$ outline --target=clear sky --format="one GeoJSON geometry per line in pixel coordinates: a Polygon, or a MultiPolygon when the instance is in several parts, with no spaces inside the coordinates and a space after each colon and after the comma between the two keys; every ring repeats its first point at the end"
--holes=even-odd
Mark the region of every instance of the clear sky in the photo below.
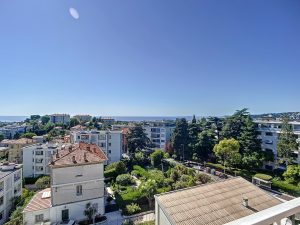
{"type": "Polygon", "coordinates": [[[236,109],[247,107],[252,113],[294,111],[300,111],[300,0],[294,0],[117,0],[47,0],[0,0],[0,115],[19,115],[59,113],[88,113],[93,115],[154,116],[190,115],[195,114],[199,116],[232,114],[236,109]],[[79,12],[79,19],[74,19],[68,11],[72,7],[79,12]]]}

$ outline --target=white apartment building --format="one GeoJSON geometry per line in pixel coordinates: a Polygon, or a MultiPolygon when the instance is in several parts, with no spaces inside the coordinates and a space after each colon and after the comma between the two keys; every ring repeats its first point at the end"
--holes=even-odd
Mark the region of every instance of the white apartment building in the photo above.
{"type": "MultiPolygon", "coordinates": [[[[282,121],[276,120],[256,120],[254,121],[257,125],[257,129],[259,133],[259,134],[258,138],[261,139],[261,146],[263,151],[272,151],[274,155],[274,162],[266,162],[264,166],[265,166],[266,169],[270,169],[270,170],[278,168],[285,169],[285,165],[283,164],[276,164],[278,158],[277,149],[277,145],[279,136],[281,132],[282,125],[282,121]]],[[[290,123],[293,129],[295,135],[298,136],[298,140],[300,141],[300,122],[291,121],[290,123]]],[[[295,149],[293,154],[294,162],[300,164],[300,156],[299,151],[300,149],[295,149]]]]}
{"type": "Polygon", "coordinates": [[[22,165],[20,164],[9,163],[0,165],[0,225],[2,225],[9,219],[9,215],[13,205],[13,199],[20,196],[22,193],[22,165]]]}
{"type": "Polygon", "coordinates": [[[114,162],[120,161],[122,157],[123,149],[122,151],[123,143],[123,138],[122,131],[116,131],[104,130],[100,131],[96,130],[91,130],[93,131],[75,131],[71,132],[70,139],[71,139],[71,143],[78,143],[82,142],[86,143],[90,143],[98,145],[104,152],[107,156],[108,160],[107,164],[114,162]]]}
{"type": "Polygon", "coordinates": [[[81,122],[88,122],[92,120],[92,116],[88,115],[75,115],[74,118],[76,118],[81,122]]]}
{"type": "Polygon", "coordinates": [[[22,125],[16,124],[10,124],[12,125],[7,125],[3,127],[0,127],[0,134],[3,134],[6,139],[10,139],[14,138],[14,137],[17,133],[20,134],[24,134],[26,132],[30,131],[32,128],[32,126],[29,126],[25,124],[20,124],[22,125]]]}
{"type": "Polygon", "coordinates": [[[175,128],[175,124],[173,123],[162,121],[158,121],[156,122],[149,122],[143,126],[144,130],[148,137],[155,147],[154,146],[155,149],[159,148],[162,149],[166,149],[168,141],[169,142],[170,142],[173,132],[175,128]]]}
{"type": "Polygon", "coordinates": [[[35,224],[67,224],[70,220],[78,222],[85,219],[84,210],[89,202],[96,211],[96,214],[105,214],[104,189],[104,163],[107,159],[106,156],[98,146],[93,144],[80,143],[71,148],[66,149],[58,152],[51,163],[51,188],[46,189],[41,191],[36,194],[23,211],[23,223],[28,225],[35,224]]]}
{"type": "Polygon", "coordinates": [[[23,173],[25,178],[32,177],[38,177],[42,175],[50,175],[50,169],[49,164],[52,159],[53,154],[55,154],[61,148],[66,146],[58,143],[46,143],[44,144],[36,144],[28,146],[22,148],[23,156],[23,173]]]}
{"type": "Polygon", "coordinates": [[[66,114],[51,114],[53,115],[49,115],[50,119],[50,122],[57,124],[57,123],[64,124],[69,124],[70,122],[70,115],[66,114]]]}

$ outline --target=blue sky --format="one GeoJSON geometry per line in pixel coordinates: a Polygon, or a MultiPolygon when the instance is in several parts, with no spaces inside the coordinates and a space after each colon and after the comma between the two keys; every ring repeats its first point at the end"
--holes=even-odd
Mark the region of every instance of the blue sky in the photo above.
{"type": "Polygon", "coordinates": [[[58,112],[71,114],[86,113],[94,115],[133,116],[212,115],[224,115],[233,113],[237,109],[248,107],[252,113],[292,111],[300,111],[299,97],[300,71],[300,4],[299,0],[147,0],[80,0],[53,0],[49,1],[33,0],[20,1],[14,0],[1,0],[0,5],[0,86],[1,94],[0,115],[14,115],[45,114],[58,112]],[[77,20],[71,17],[69,13],[70,6],[76,8],[80,16],[77,20]]]}

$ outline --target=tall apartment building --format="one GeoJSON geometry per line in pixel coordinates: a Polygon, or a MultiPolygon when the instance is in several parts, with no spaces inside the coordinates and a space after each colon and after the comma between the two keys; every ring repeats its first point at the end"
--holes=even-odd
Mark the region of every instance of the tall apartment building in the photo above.
{"type": "MultiPolygon", "coordinates": [[[[257,124],[257,129],[259,133],[259,134],[258,138],[261,139],[261,146],[263,151],[268,151],[273,152],[275,158],[274,162],[266,162],[264,166],[266,169],[270,169],[271,170],[276,168],[285,169],[285,165],[283,164],[276,164],[278,158],[277,147],[278,139],[281,132],[282,125],[282,121],[276,120],[257,120],[253,121],[257,124]]],[[[293,129],[294,134],[298,137],[298,141],[300,142],[300,122],[294,122],[290,122],[290,123],[293,129]]],[[[295,149],[292,155],[294,162],[300,164],[300,155],[299,153],[300,149],[295,149]]]]}
{"type": "Polygon", "coordinates": [[[70,139],[71,139],[71,143],[79,143],[81,142],[95,144],[99,146],[103,150],[106,155],[108,159],[108,163],[116,162],[121,160],[123,151],[122,149],[123,145],[123,138],[122,131],[112,131],[108,130],[104,131],[93,130],[91,131],[75,131],[71,132],[70,139]]]}
{"type": "Polygon", "coordinates": [[[28,178],[29,177],[37,177],[43,175],[50,175],[50,169],[49,164],[52,159],[53,155],[57,153],[61,148],[65,148],[65,145],[57,143],[46,143],[44,144],[36,144],[28,146],[22,148],[23,156],[23,171],[24,177],[28,178]]]}
{"type": "Polygon", "coordinates": [[[35,140],[24,138],[20,138],[22,139],[14,140],[8,140],[6,139],[1,142],[0,143],[0,147],[7,147],[8,149],[8,160],[9,162],[22,163],[23,157],[22,148],[35,142],[33,141],[35,140]]]}
{"type": "Polygon", "coordinates": [[[50,122],[54,123],[57,124],[55,123],[65,124],[69,124],[70,122],[70,115],[66,114],[53,114],[49,116],[50,118],[50,122]]]}
{"type": "Polygon", "coordinates": [[[12,164],[14,163],[8,164],[9,163],[0,165],[0,225],[3,225],[9,218],[10,213],[13,205],[13,199],[20,196],[22,193],[22,165],[18,164],[12,164]]]}
{"type": "Polygon", "coordinates": [[[105,184],[104,183],[104,163],[107,159],[101,148],[94,144],[81,143],[58,152],[50,163],[51,170],[51,188],[46,189],[39,192],[35,195],[23,211],[23,223],[26,224],[49,224],[74,224],[67,222],[74,221],[78,222],[87,218],[84,213],[84,212],[88,203],[95,209],[96,214],[104,214],[105,210],[104,193],[105,184]]]}
{"type": "Polygon", "coordinates": [[[92,120],[92,116],[88,115],[75,115],[74,118],[76,118],[81,122],[88,122],[92,120]]]}
{"type": "Polygon", "coordinates": [[[148,137],[155,147],[154,148],[166,149],[168,141],[169,142],[170,142],[175,126],[174,122],[171,122],[159,121],[157,122],[149,122],[145,124],[144,125],[143,127],[148,137]]]}

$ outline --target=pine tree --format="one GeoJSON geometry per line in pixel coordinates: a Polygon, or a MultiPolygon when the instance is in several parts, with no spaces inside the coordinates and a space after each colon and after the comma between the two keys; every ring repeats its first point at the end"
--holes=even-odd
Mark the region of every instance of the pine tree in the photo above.
{"type": "Polygon", "coordinates": [[[174,152],[178,159],[179,158],[184,159],[185,157],[185,155],[189,155],[188,148],[188,141],[189,137],[188,130],[188,124],[185,118],[181,118],[183,119],[177,119],[176,124],[176,126],[173,133],[172,140],[172,144],[174,151],[174,152]]]}
{"type": "Polygon", "coordinates": [[[143,127],[139,124],[132,128],[131,127],[127,137],[127,142],[128,150],[130,153],[134,153],[137,150],[141,150],[145,148],[149,145],[150,141],[146,134],[145,133],[143,127]]]}

